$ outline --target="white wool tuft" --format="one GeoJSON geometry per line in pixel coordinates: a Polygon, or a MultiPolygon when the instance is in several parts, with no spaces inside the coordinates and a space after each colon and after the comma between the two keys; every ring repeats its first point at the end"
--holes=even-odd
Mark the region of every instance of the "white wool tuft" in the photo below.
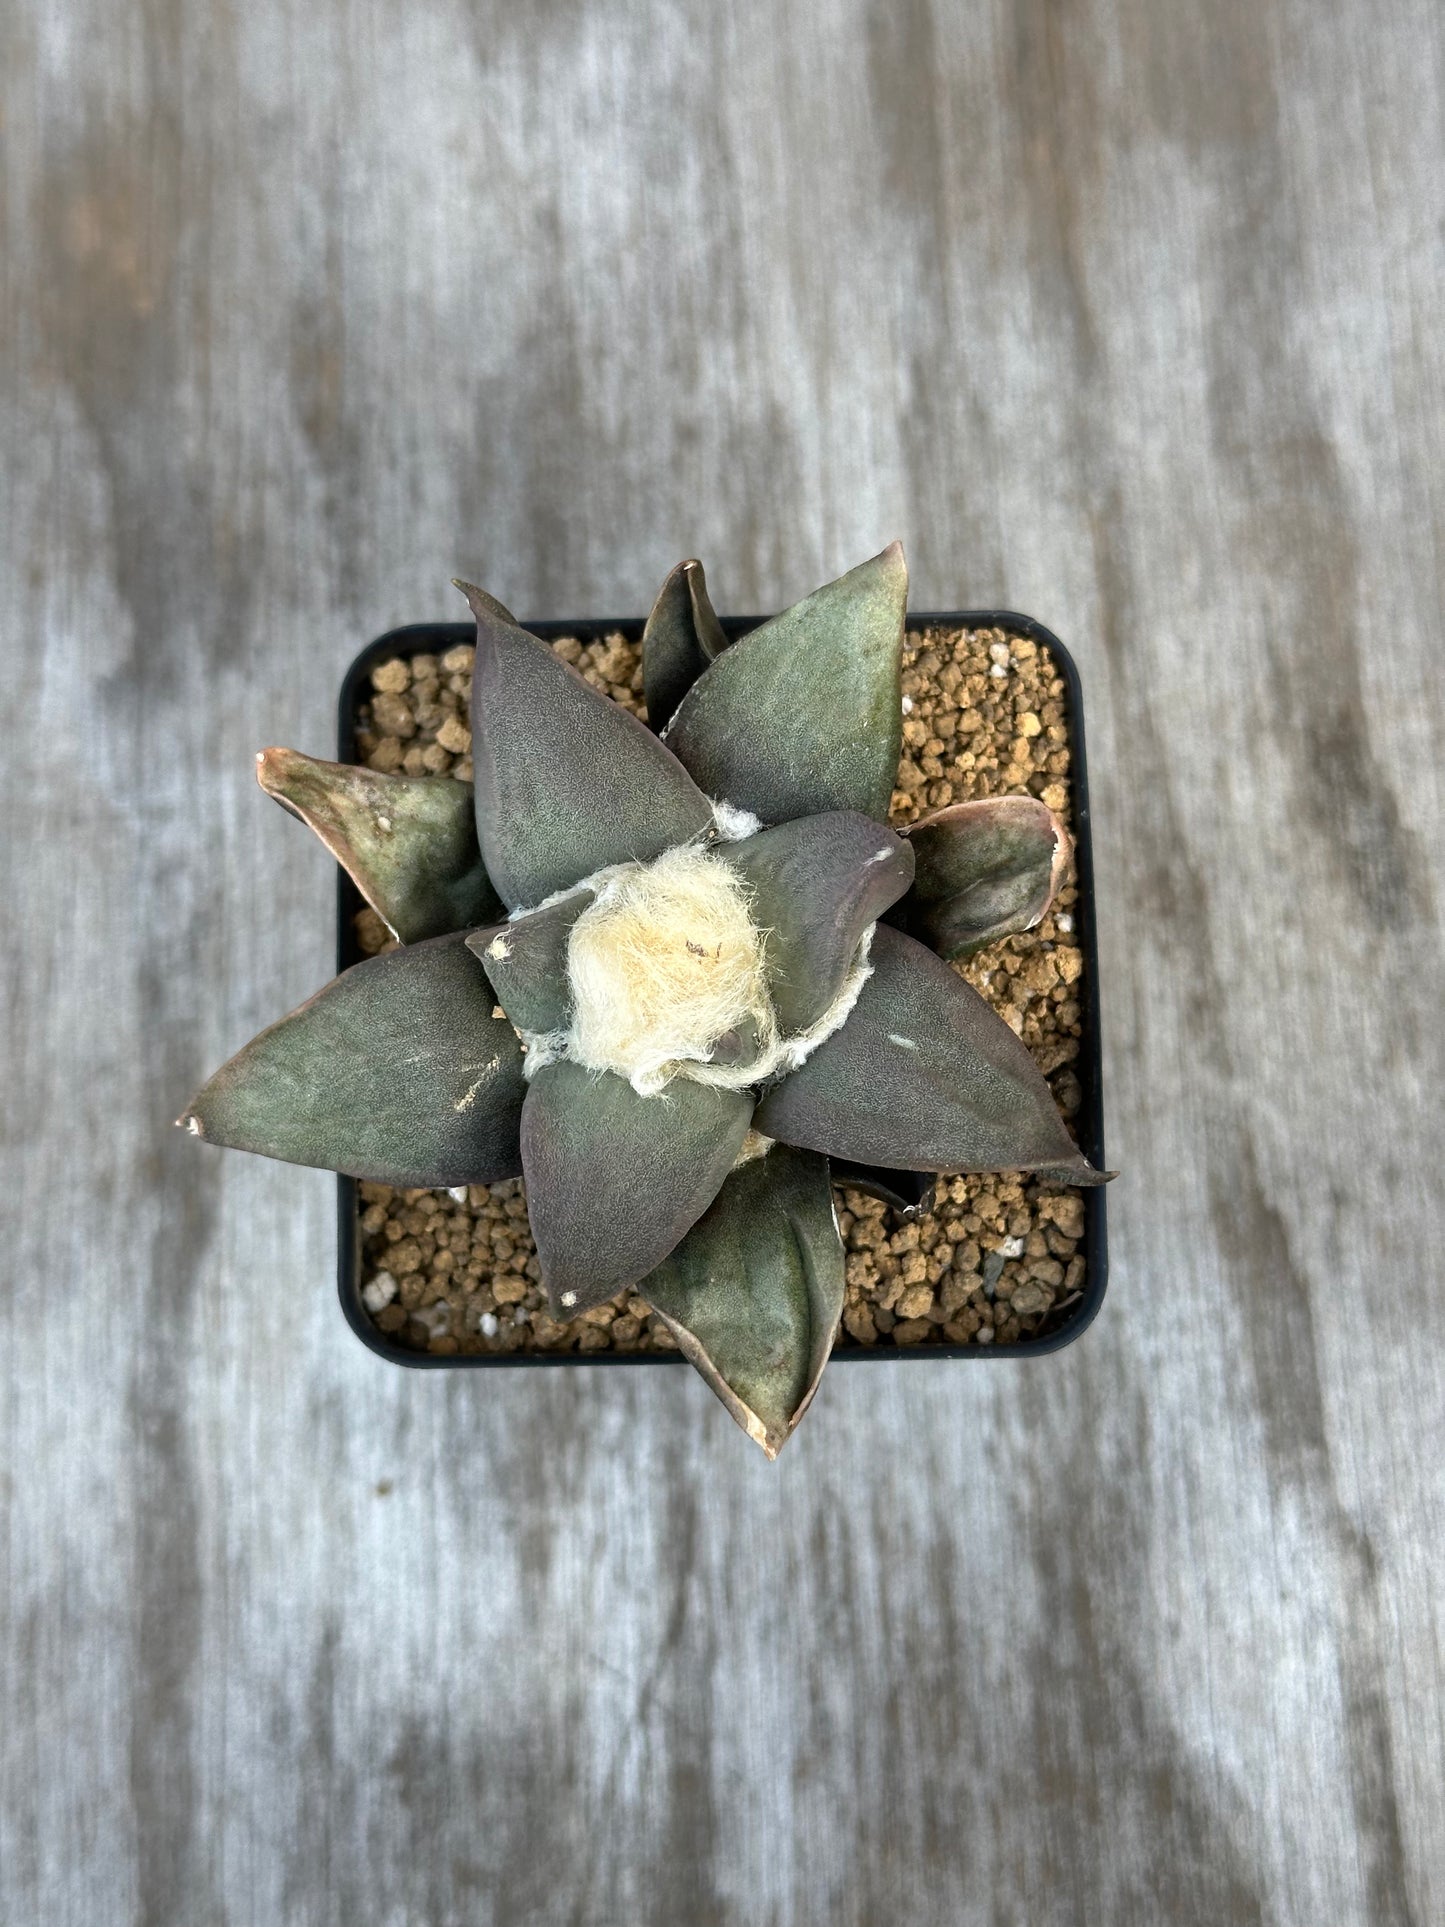
{"type": "Polygon", "coordinates": [[[723,800],[713,800],[711,806],[715,825],[719,838],[725,841],[740,841],[758,834],[762,827],[761,820],[752,812],[723,800]]]}
{"type": "Polygon", "coordinates": [[[570,1030],[561,1030],[543,1033],[518,1030],[517,1034],[524,1047],[523,1072],[524,1080],[529,1081],[547,1065],[568,1057],[571,1038],[570,1030]]]}
{"type": "Polygon", "coordinates": [[[721,1089],[742,1090],[761,1085],[796,1068],[845,1023],[872,971],[869,957],[874,925],[865,931],[846,979],[834,1000],[807,1032],[781,1037],[767,989],[764,936],[752,922],[748,886],[714,847],[695,842],[667,851],[653,862],[612,865],[531,909],[540,909],[587,888],[595,897],[573,924],[567,952],[573,1018],[567,1029],[544,1033],[520,1032],[527,1080],[550,1063],[565,1059],[591,1071],[621,1074],[642,1095],[658,1094],[677,1075],[721,1089]],[[750,1025],[756,1040],[754,1057],[746,1063],[712,1063],[710,1054],[726,1032],[750,1025]]]}
{"type": "Polygon", "coordinates": [[[750,919],[746,886],[735,870],[705,848],[694,844],[670,850],[650,864],[620,865],[594,879],[598,894],[572,925],[567,954],[574,1016],[566,1054],[583,1067],[624,1075],[643,1094],[660,1090],[681,1065],[702,1064],[723,1034],[750,1021],[766,1051],[777,1031],[767,988],[762,937],[750,919]]]}

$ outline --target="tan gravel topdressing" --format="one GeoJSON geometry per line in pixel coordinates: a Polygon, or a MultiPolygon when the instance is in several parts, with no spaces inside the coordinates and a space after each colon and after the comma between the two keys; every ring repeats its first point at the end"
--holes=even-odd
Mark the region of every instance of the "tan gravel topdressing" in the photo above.
{"type": "MultiPolygon", "coordinates": [[[[1005,1175],[940,1178],[932,1207],[912,1223],[872,1197],[847,1189],[838,1196],[848,1280],[841,1346],[1011,1343],[1057,1327],[1084,1288],[1083,1205],[1079,1192],[1005,1175]]],[[[607,1351],[674,1350],[670,1336],[633,1292],[562,1324],[547,1314],[521,1181],[450,1194],[361,1185],[363,1298],[379,1329],[404,1346],[439,1354],[541,1350],[607,1351]]],[[[1065,685],[1044,646],[1000,630],[927,630],[908,634],[903,666],[904,750],[891,815],[898,826],[947,803],[1008,792],[1029,792],[1072,821],[1065,685]]],[[[1068,881],[1039,929],[984,950],[960,969],[1030,1047],[1066,1118],[1078,1110],[1081,952],[1073,943],[1074,884],[1068,881]]],[[[358,757],[380,770],[471,776],[468,706],[472,649],[462,645],[439,657],[422,655],[379,665],[358,728],[358,757]]],[[[565,638],[552,646],[590,681],[639,716],[644,714],[639,648],[616,634],[590,646],[565,638]]],[[[373,911],[357,917],[358,939],[368,955],[390,946],[387,932],[373,911]]]]}

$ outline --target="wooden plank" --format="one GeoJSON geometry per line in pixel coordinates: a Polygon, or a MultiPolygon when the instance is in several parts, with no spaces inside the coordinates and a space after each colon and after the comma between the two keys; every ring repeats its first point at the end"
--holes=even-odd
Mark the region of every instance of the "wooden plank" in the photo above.
{"type": "Polygon", "coordinates": [[[0,1383],[0,1914],[14,1922],[559,1923],[1427,1922],[1445,1917],[1441,1580],[1445,1208],[1423,1153],[1439,1132],[1442,482],[1441,23],[1427,1],[1228,0],[1201,13],[1114,0],[675,5],[156,0],[54,11],[20,0],[8,23],[0,299],[0,633],[13,725],[4,767],[6,1281],[0,1383]],[[401,1375],[353,1343],[332,1301],[329,1179],[196,1150],[167,1126],[199,1075],[328,972],[327,862],[253,788],[251,752],[274,740],[325,753],[340,670],[369,634],[449,610],[457,572],[535,616],[641,609],[678,556],[701,553],[721,608],[776,607],[901,533],[919,606],[1015,605],[1075,648],[1088,696],[1104,959],[1116,1270],[1105,1315],[1079,1346],[1035,1367],[860,1367],[832,1374],[800,1435],[770,1469],[684,1373],[401,1375]]]}

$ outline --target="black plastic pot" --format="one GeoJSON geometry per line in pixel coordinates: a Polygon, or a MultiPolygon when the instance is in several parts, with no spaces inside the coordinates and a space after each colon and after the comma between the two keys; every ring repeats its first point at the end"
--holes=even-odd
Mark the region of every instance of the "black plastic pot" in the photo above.
{"type": "MultiPolygon", "coordinates": [[[[1081,685],[1072,658],[1054,635],[1033,619],[1006,610],[909,614],[906,627],[911,634],[927,628],[999,629],[1045,646],[1067,685],[1078,907],[1075,940],[1084,957],[1081,1005],[1081,1050],[1074,1067],[1083,1097],[1075,1124],[1081,1149],[1095,1167],[1104,1168],[1098,976],[1091,835],[1081,685]]],[[[356,1181],[343,1176],[338,1181],[339,1295],[348,1324],[366,1346],[394,1364],[425,1369],[531,1366],[623,1366],[684,1363],[679,1352],[596,1353],[534,1352],[440,1355],[410,1350],[376,1329],[361,1300],[361,1242],[356,1181]]],[[[1003,1345],[838,1346],[833,1360],[874,1359],[912,1360],[1026,1358],[1043,1356],[1073,1342],[1095,1318],[1106,1291],[1108,1262],[1105,1189],[1097,1186],[1084,1190],[1086,1283],[1081,1299],[1067,1308],[1055,1326],[1025,1340],[1003,1345]]],[[[474,639],[472,623],[412,624],[382,635],[361,651],[343,679],[339,707],[339,761],[354,762],[357,711],[369,692],[371,671],[383,661],[425,653],[438,655],[474,639]]],[[[642,618],[527,622],[528,630],[548,642],[568,635],[586,643],[617,633],[640,641],[642,618]]],[[[353,924],[363,902],[349,878],[341,871],[338,907],[338,968],[344,970],[361,959],[353,924]]],[[[722,618],[730,640],[747,633],[765,617],[722,618]]],[[[913,1174],[899,1173],[905,1187],[913,1174]]]]}

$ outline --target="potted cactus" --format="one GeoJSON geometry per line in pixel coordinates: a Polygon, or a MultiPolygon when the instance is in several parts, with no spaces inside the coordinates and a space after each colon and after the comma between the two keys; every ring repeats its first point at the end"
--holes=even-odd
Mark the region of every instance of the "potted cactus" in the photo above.
{"type": "Polygon", "coordinates": [[[642,635],[647,723],[602,695],[484,591],[461,583],[477,625],[471,688],[472,781],[328,763],[276,748],[257,758],[261,786],[320,834],[399,945],[354,966],[222,1066],[177,1121],[198,1138],[389,1185],[444,1188],[521,1177],[551,1316],[569,1320],[631,1288],[653,1309],[735,1419],[774,1458],[810,1403],[839,1329],[845,1277],[830,1166],[888,1196],[919,1172],[1027,1171],[1073,1187],[1104,1180],[1076,1146],[1030,1053],[951,963],[1044,915],[1069,858],[1069,838],[1053,810],[1029,795],[945,806],[897,834],[886,823],[900,757],[906,568],[897,544],[734,641],[712,611],[701,566],[686,561],[667,578],[642,635]]]}

